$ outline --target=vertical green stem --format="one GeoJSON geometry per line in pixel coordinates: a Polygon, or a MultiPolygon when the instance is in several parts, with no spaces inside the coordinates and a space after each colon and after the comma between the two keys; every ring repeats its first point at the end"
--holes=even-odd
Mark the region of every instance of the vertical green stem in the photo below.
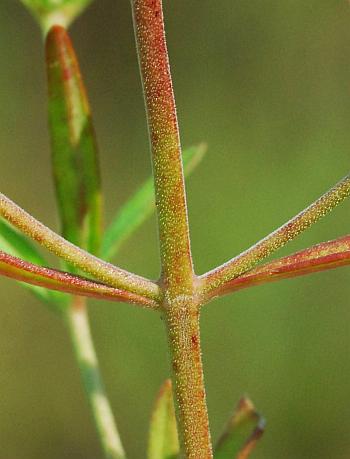
{"type": "Polygon", "coordinates": [[[81,374],[83,384],[89,401],[95,424],[106,459],[125,459],[125,455],[110,405],[106,395],[99,368],[96,353],[94,347],[89,324],[86,306],[86,302],[84,297],[74,297],[71,305],[67,310],[67,314],[66,318],[73,345],[75,355],[81,374]]]}
{"type": "Polygon", "coordinates": [[[168,337],[173,375],[178,423],[179,438],[183,456],[188,459],[209,459],[213,458],[208,418],[201,355],[199,320],[199,308],[188,301],[183,304],[179,304],[167,310],[165,317],[167,325],[168,337]]]}
{"type": "Polygon", "coordinates": [[[193,286],[193,271],[188,226],[187,212],[181,150],[177,117],[165,37],[162,7],[162,0],[131,0],[136,40],[147,113],[149,134],[151,146],[160,242],[160,247],[162,267],[162,280],[167,290],[174,292],[191,294],[193,286]]]}
{"type": "Polygon", "coordinates": [[[151,147],[159,231],[161,262],[162,269],[161,284],[163,295],[163,307],[168,336],[172,364],[179,436],[183,456],[187,458],[212,459],[212,454],[201,358],[199,331],[199,306],[196,300],[196,278],[193,271],[190,243],[181,150],[177,118],[165,36],[163,14],[161,0],[131,0],[135,33],[146,107],[151,147]]]}

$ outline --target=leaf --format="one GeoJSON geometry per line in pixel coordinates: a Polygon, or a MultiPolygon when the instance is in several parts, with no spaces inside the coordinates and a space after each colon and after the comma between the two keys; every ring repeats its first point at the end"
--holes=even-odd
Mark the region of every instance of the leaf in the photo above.
{"type": "Polygon", "coordinates": [[[66,240],[37,220],[0,192],[0,216],[41,245],[76,268],[88,273],[104,283],[116,288],[119,288],[142,295],[157,301],[160,297],[160,287],[155,283],[141,276],[136,275],[104,261],[94,256],[66,240]]]}
{"type": "Polygon", "coordinates": [[[222,286],[252,270],[257,265],[274,252],[281,248],[329,213],[344,200],[350,196],[350,174],[342,179],[334,186],[315,201],[284,224],[249,248],[230,260],[200,277],[202,285],[202,292],[210,298],[212,290],[217,290],[222,286]]]}
{"type": "Polygon", "coordinates": [[[156,400],[153,411],[151,420],[148,450],[148,459],[175,459],[179,453],[179,447],[175,415],[172,392],[172,387],[171,380],[166,380],[161,389],[156,400]]]}
{"type": "Polygon", "coordinates": [[[348,235],[330,241],[321,243],[288,256],[280,258],[256,268],[226,284],[220,288],[220,294],[226,294],[241,289],[258,285],[265,283],[304,275],[348,265],[350,264],[350,236],[348,235]]]}
{"type": "Polygon", "coordinates": [[[106,299],[112,301],[116,301],[137,304],[154,309],[158,307],[157,303],[142,296],[108,286],[104,284],[57,270],[36,265],[25,261],[0,250],[0,274],[23,282],[42,287],[76,295],[92,297],[99,299],[106,299]]]}
{"type": "Polygon", "coordinates": [[[244,459],[248,458],[250,454],[255,447],[257,442],[263,433],[265,426],[265,421],[256,410],[252,402],[244,396],[239,402],[234,413],[229,421],[217,443],[214,454],[214,459],[244,459]]]}
{"type": "MultiPolygon", "coordinates": [[[[11,227],[7,222],[0,220],[0,250],[3,250],[16,257],[23,258],[34,264],[41,265],[45,265],[46,261],[30,242],[27,238],[22,235],[16,230],[11,227]]],[[[60,312],[64,306],[65,298],[57,292],[53,292],[35,285],[22,284],[49,306],[58,312],[60,312]]]]}
{"type": "MultiPolygon", "coordinates": [[[[102,244],[101,257],[106,260],[110,260],[116,253],[121,245],[154,211],[155,207],[154,189],[153,178],[149,178],[129,200],[124,205],[117,213],[108,229],[106,230],[102,244]]],[[[192,147],[184,151],[183,156],[184,171],[186,175],[190,174],[202,159],[205,153],[207,148],[205,144],[192,147]]]]}
{"type": "Polygon", "coordinates": [[[65,238],[76,245],[86,248],[90,253],[98,253],[101,238],[102,202],[100,190],[100,180],[97,155],[97,150],[89,105],[76,56],[71,42],[65,29],[59,26],[54,26],[48,34],[46,44],[46,53],[49,100],[49,121],[52,149],[52,158],[57,197],[62,227],[62,233],[65,238]]]}
{"type": "Polygon", "coordinates": [[[92,0],[21,0],[22,2],[30,11],[37,20],[45,33],[47,32],[52,25],[61,25],[67,28],[79,14],[90,4],[92,0]]]}

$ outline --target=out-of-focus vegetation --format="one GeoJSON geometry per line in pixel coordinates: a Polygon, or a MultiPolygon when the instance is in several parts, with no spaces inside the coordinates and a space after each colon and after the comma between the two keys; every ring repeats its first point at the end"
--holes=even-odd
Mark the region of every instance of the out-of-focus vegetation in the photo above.
{"type": "MultiPolygon", "coordinates": [[[[347,1],[233,1],[164,2],[170,55],[184,146],[204,141],[210,146],[207,157],[187,184],[193,247],[197,272],[203,272],[240,251],[275,228],[335,183],[349,168],[350,136],[348,126],[350,118],[350,9],[347,1]]],[[[253,457],[262,458],[346,459],[350,454],[349,427],[350,339],[350,268],[345,268],[243,291],[207,305],[202,320],[205,371],[213,436],[217,435],[242,393],[247,392],[268,420],[267,430],[253,457]]],[[[2,300],[0,314],[0,457],[8,459],[56,458],[89,459],[102,458],[65,331],[61,323],[15,282],[0,278],[2,300]]],[[[100,148],[107,212],[109,217],[150,173],[146,126],[128,1],[96,0],[71,30],[89,91],[100,148]]],[[[39,30],[19,1],[3,0],[0,12],[0,122],[1,190],[54,229],[58,230],[51,177],[46,115],[46,88],[42,40],[39,30]]],[[[148,418],[156,392],[169,373],[163,329],[158,316],[123,304],[91,302],[92,325],[104,376],[122,436],[130,457],[141,458],[146,448],[148,418]]],[[[116,262],[121,266],[152,277],[158,277],[155,220],[151,220],[124,246],[116,262]]],[[[283,254],[349,232],[349,203],[345,203],[320,223],[283,250],[283,254]]]]}

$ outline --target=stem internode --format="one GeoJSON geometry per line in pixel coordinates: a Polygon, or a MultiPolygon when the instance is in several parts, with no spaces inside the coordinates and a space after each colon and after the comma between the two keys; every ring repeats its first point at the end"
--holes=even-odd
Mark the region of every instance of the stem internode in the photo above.
{"type": "Polygon", "coordinates": [[[164,317],[166,323],[174,385],[175,402],[179,429],[179,438],[182,452],[187,459],[209,459],[213,458],[210,435],[201,355],[199,319],[199,305],[190,297],[183,295],[165,305],[164,317]]]}

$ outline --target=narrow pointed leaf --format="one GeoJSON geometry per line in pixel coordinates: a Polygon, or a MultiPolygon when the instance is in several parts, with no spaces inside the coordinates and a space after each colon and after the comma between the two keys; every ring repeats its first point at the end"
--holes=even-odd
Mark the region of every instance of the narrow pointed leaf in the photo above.
{"type": "Polygon", "coordinates": [[[135,294],[118,289],[113,288],[97,282],[78,276],[72,275],[68,273],[36,265],[25,261],[0,250],[0,274],[19,281],[46,288],[72,294],[91,297],[113,301],[125,302],[135,304],[139,304],[145,307],[153,308],[157,308],[157,303],[135,294]]]}
{"type": "MultiPolygon", "coordinates": [[[[11,227],[7,222],[0,220],[0,250],[8,253],[16,257],[25,259],[29,262],[42,266],[46,264],[45,260],[42,256],[25,236],[21,235],[18,231],[11,227]]],[[[50,291],[44,288],[39,287],[35,285],[22,284],[49,306],[59,312],[64,306],[65,301],[64,297],[56,292],[50,291]]]]}
{"type": "Polygon", "coordinates": [[[163,385],[156,400],[151,420],[148,453],[148,459],[176,459],[179,453],[179,447],[175,416],[171,381],[167,380],[163,385]]]}
{"type": "MultiPolygon", "coordinates": [[[[102,245],[101,256],[103,259],[110,260],[117,252],[120,246],[155,210],[155,203],[153,178],[149,178],[118,212],[105,234],[102,245]]],[[[185,175],[189,175],[201,160],[206,152],[206,144],[201,144],[185,150],[183,154],[184,170],[185,175]]]]}
{"type": "Polygon", "coordinates": [[[66,240],[29,214],[0,192],[0,217],[2,217],[21,231],[56,255],[60,257],[70,264],[83,271],[88,273],[100,281],[113,287],[118,288],[142,295],[155,300],[159,300],[160,294],[159,286],[155,283],[147,279],[122,269],[109,263],[105,262],[66,240]]]}
{"type": "Polygon", "coordinates": [[[67,28],[75,18],[90,4],[92,0],[21,0],[23,4],[27,7],[39,23],[45,33],[52,25],[61,25],[67,28]]]}
{"type": "Polygon", "coordinates": [[[255,267],[257,264],[277,250],[281,248],[333,210],[338,205],[343,201],[350,196],[350,175],[347,175],[328,191],[302,211],[287,222],[251,247],[222,265],[201,276],[203,292],[209,294],[223,285],[243,275],[255,267]]]}
{"type": "Polygon", "coordinates": [[[213,291],[213,296],[225,294],[241,289],[261,284],[304,275],[348,265],[350,264],[350,236],[348,235],[331,241],[321,243],[288,256],[272,261],[252,270],[245,274],[222,286],[217,292],[213,291]]]}
{"type": "Polygon", "coordinates": [[[54,26],[48,33],[46,44],[46,50],[49,102],[49,122],[52,150],[52,158],[57,197],[62,227],[62,234],[67,240],[96,254],[99,248],[101,233],[101,204],[100,181],[98,166],[97,150],[89,105],[76,56],[71,42],[65,29],[59,26],[54,26]]]}
{"type": "Polygon", "coordinates": [[[262,434],[263,434],[265,426],[265,422],[264,420],[255,409],[253,404],[248,398],[243,397],[239,402],[233,415],[225,428],[223,433],[219,439],[215,448],[214,455],[214,459],[244,459],[248,458],[262,434]]]}

